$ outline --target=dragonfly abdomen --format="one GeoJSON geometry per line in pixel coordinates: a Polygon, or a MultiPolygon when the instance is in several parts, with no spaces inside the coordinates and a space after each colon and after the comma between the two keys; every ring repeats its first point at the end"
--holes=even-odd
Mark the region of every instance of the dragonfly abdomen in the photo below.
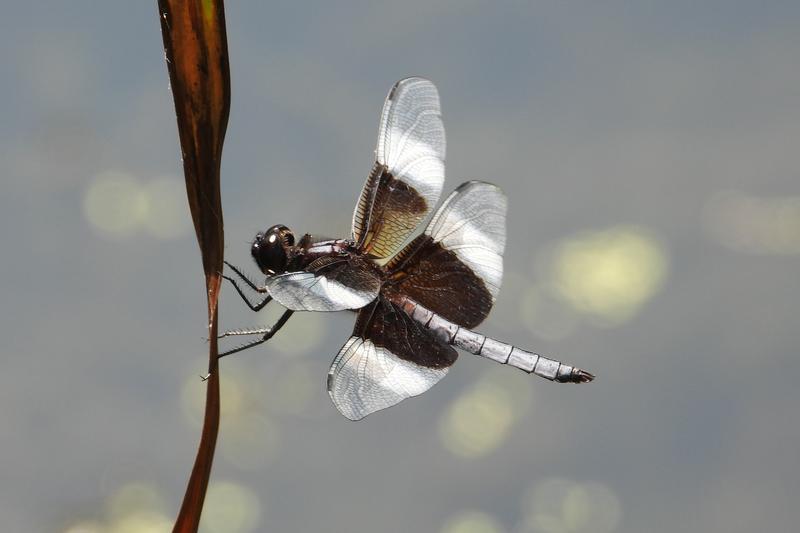
{"type": "Polygon", "coordinates": [[[405,297],[402,304],[404,311],[415,320],[435,334],[442,341],[473,354],[486,358],[499,363],[509,365],[552,381],[564,383],[582,383],[595,379],[592,374],[581,369],[543,356],[494,339],[460,326],[433,312],[409,298],[405,297]]]}

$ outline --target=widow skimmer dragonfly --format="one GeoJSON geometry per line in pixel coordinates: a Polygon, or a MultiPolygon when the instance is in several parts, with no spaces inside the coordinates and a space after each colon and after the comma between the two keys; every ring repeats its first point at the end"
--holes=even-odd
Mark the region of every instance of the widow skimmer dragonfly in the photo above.
{"type": "Polygon", "coordinates": [[[328,373],[327,388],[335,407],[348,419],[357,420],[429,389],[445,376],[458,355],[456,348],[562,383],[584,383],[595,378],[589,372],[524,350],[472,331],[487,317],[499,291],[503,269],[502,256],[505,244],[506,197],[496,185],[473,180],[460,185],[435,213],[421,235],[408,242],[411,235],[438,202],[444,182],[445,137],[437,89],[429,80],[412,76],[396,83],[385,100],[380,122],[376,160],[361,193],[352,218],[352,236],[347,239],[324,239],[305,234],[297,240],[290,229],[279,224],[257,234],[250,252],[266,279],[260,287],[235,267],[226,262],[242,282],[267,297],[252,304],[235,279],[225,275],[252,310],[258,311],[273,299],[287,309],[273,327],[230,331],[219,336],[262,335],[259,339],[222,353],[221,357],[261,344],[273,336],[295,311],[356,311],[357,317],[353,333],[335,357],[328,373]]]}

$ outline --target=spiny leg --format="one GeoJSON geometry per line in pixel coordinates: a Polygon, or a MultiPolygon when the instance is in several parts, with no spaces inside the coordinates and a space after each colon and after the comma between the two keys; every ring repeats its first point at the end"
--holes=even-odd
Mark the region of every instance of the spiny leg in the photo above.
{"type": "Polygon", "coordinates": [[[221,339],[232,336],[264,335],[270,331],[270,327],[257,327],[259,328],[240,329],[230,330],[218,335],[217,338],[221,339]]]}
{"type": "MultiPolygon", "coordinates": [[[[261,344],[267,341],[279,331],[295,311],[290,310],[286,310],[274,325],[270,327],[257,330],[252,330],[254,334],[263,332],[263,338],[242,345],[231,350],[229,350],[218,355],[218,358],[220,358],[248,349],[261,344]]],[[[248,333],[239,333],[235,331],[224,333],[221,337],[229,335],[246,334],[248,333]]]]}
{"type": "Polygon", "coordinates": [[[272,299],[272,297],[268,295],[262,300],[256,303],[252,303],[239,286],[237,282],[233,278],[223,275],[222,276],[223,278],[231,282],[237,292],[250,309],[255,312],[259,311],[265,307],[272,299]]]}
{"type": "Polygon", "coordinates": [[[253,290],[260,293],[266,293],[268,289],[264,286],[258,286],[245,274],[237,267],[226,261],[223,263],[228,266],[232,270],[253,290]]]}
{"type": "MultiPolygon", "coordinates": [[[[223,274],[222,277],[227,280],[230,281],[240,296],[252,311],[256,312],[262,309],[273,299],[268,294],[263,300],[255,304],[250,301],[241,288],[235,279],[232,278],[223,274]]],[[[224,262],[230,268],[252,289],[257,292],[262,293],[268,292],[267,291],[266,287],[260,287],[256,285],[244,274],[236,267],[226,261],[224,262]]]]}

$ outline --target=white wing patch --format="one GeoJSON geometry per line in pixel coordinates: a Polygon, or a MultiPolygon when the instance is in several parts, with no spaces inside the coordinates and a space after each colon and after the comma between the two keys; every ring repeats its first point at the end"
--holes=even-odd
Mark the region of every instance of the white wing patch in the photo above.
{"type": "Polygon", "coordinates": [[[271,296],[283,306],[293,311],[337,311],[351,309],[358,309],[367,305],[377,297],[379,289],[379,281],[372,287],[359,288],[349,287],[335,280],[308,272],[301,271],[282,274],[271,277],[266,280],[266,286],[271,296]]]}
{"type": "Polygon", "coordinates": [[[403,79],[397,83],[388,96],[383,108],[376,151],[377,161],[386,165],[392,174],[415,188],[430,206],[434,206],[440,196],[444,180],[444,164],[446,149],[445,132],[441,117],[439,94],[434,84],[428,80],[417,77],[403,79]]]}
{"type": "Polygon", "coordinates": [[[359,420],[376,411],[390,407],[407,398],[419,395],[426,391],[446,375],[450,367],[438,369],[423,367],[398,357],[387,349],[375,346],[371,340],[353,336],[344,345],[333,361],[328,374],[328,392],[336,408],[346,417],[351,420],[359,420]]]}
{"type": "MultiPolygon", "coordinates": [[[[393,177],[412,187],[425,201],[429,210],[435,206],[440,197],[445,177],[444,165],[446,149],[445,132],[441,116],[439,95],[435,85],[427,79],[412,77],[397,82],[386,98],[381,116],[376,153],[376,161],[387,168],[393,177]]],[[[375,175],[367,178],[354,212],[352,226],[354,238],[357,242],[367,230],[367,226],[372,215],[371,210],[376,192],[375,175]]]]}
{"type": "Polygon", "coordinates": [[[454,252],[463,263],[470,267],[475,274],[483,280],[492,297],[496,298],[501,285],[503,272],[503,254],[505,245],[507,200],[502,190],[493,184],[477,181],[470,181],[461,185],[448,197],[432,219],[425,232],[445,248],[454,252]]]}

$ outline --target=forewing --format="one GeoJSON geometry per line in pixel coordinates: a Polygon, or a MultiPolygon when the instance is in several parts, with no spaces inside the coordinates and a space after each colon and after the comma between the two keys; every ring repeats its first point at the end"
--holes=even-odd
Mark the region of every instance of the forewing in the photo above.
{"type": "Polygon", "coordinates": [[[358,261],[344,259],[336,261],[314,261],[305,270],[285,273],[270,277],[266,281],[266,286],[270,295],[287,309],[298,311],[336,311],[350,309],[360,309],[376,299],[380,288],[380,278],[358,261]]]}
{"type": "Polygon", "coordinates": [[[434,216],[424,233],[399,253],[387,267],[396,281],[395,288],[432,311],[461,326],[474,328],[487,317],[501,286],[503,269],[502,256],[505,244],[505,219],[507,207],[506,197],[498,187],[485,182],[471,181],[461,185],[451,194],[434,216]]]}
{"type": "Polygon", "coordinates": [[[438,91],[430,81],[417,77],[400,80],[391,90],[385,102],[380,123],[375,164],[365,184],[353,215],[353,238],[363,252],[378,258],[392,257],[439,200],[444,180],[445,134],[441,116],[438,91]]]}
{"type": "Polygon", "coordinates": [[[444,377],[457,357],[457,352],[450,346],[437,339],[432,333],[385,299],[381,299],[360,311],[353,335],[342,348],[333,361],[328,376],[328,390],[333,403],[344,416],[352,420],[359,420],[372,413],[392,406],[407,398],[422,394],[444,377]]]}

